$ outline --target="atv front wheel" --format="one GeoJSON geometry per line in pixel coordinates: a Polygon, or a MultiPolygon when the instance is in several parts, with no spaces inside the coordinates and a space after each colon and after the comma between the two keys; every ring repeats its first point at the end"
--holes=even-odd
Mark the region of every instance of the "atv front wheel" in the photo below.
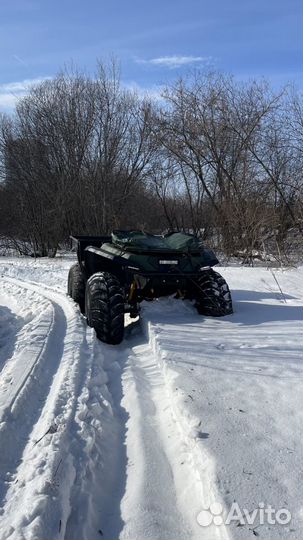
{"type": "Polygon", "coordinates": [[[217,272],[211,269],[203,271],[196,284],[197,288],[196,305],[199,314],[217,317],[227,315],[233,313],[232,301],[229,288],[224,278],[217,272]]]}
{"type": "Polygon", "coordinates": [[[87,281],[85,295],[85,311],[88,324],[95,329],[98,338],[102,341],[109,344],[118,344],[123,340],[124,330],[124,304],[123,291],[117,278],[112,274],[105,272],[99,272],[92,275],[87,281]]]}
{"type": "Polygon", "coordinates": [[[70,269],[68,275],[68,294],[79,306],[82,313],[84,313],[85,303],[85,280],[82,273],[81,269],[78,263],[75,263],[70,269]]]}

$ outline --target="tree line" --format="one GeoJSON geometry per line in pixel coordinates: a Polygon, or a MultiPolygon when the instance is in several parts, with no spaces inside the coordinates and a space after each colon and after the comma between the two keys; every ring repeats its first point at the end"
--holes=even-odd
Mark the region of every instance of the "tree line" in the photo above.
{"type": "Polygon", "coordinates": [[[125,89],[120,81],[119,71],[114,63],[110,67],[100,63],[95,78],[75,72],[64,72],[32,88],[27,96],[18,101],[14,116],[0,115],[0,238],[23,253],[55,254],[59,246],[66,242],[70,234],[105,234],[116,228],[134,228],[158,233],[168,230],[183,230],[197,233],[208,243],[220,249],[229,256],[241,254],[248,258],[264,249],[287,256],[290,248],[302,238],[303,220],[303,102],[300,94],[289,87],[275,93],[266,82],[238,83],[233,77],[216,73],[195,73],[168,86],[157,100],[139,96],[135,91],[125,89]]]}

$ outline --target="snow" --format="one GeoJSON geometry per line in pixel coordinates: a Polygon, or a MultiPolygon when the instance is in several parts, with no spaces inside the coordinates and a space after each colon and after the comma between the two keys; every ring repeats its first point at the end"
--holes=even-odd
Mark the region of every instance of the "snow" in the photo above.
{"type": "Polygon", "coordinates": [[[73,262],[73,256],[53,260],[1,257],[0,264],[0,528],[3,539],[67,539],[71,540],[124,539],[245,539],[255,537],[301,539],[303,534],[302,485],[303,465],[302,440],[302,347],[303,267],[284,271],[261,268],[227,267],[217,268],[230,284],[236,313],[222,318],[200,317],[191,303],[168,298],[144,304],[140,320],[128,321],[125,340],[119,347],[99,343],[75,303],[65,295],[68,269],[73,262]],[[249,512],[269,506],[290,511],[292,520],[285,525],[234,520],[229,524],[222,524],[234,502],[249,512]],[[205,520],[216,515],[216,521],[207,526],[205,520]]]}

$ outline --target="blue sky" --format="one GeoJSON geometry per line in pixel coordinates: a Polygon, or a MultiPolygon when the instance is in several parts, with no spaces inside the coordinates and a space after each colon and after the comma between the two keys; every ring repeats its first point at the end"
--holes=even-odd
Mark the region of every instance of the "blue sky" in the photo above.
{"type": "Polygon", "coordinates": [[[107,58],[113,55],[121,62],[122,81],[126,84],[140,88],[154,89],[185,73],[193,67],[204,69],[210,66],[225,72],[232,73],[239,79],[262,77],[269,79],[275,87],[291,81],[303,89],[303,0],[155,0],[151,1],[137,0],[0,0],[0,111],[13,107],[16,96],[23,94],[30,82],[53,76],[65,65],[72,61],[93,75],[97,58],[107,58]]]}

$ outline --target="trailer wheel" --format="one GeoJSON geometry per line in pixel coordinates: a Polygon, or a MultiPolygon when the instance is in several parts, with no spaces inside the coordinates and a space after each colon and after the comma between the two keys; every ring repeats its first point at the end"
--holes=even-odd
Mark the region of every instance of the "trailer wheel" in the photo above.
{"type": "Polygon", "coordinates": [[[85,310],[88,324],[95,329],[98,338],[102,341],[109,344],[118,344],[123,340],[124,330],[124,301],[123,292],[118,279],[112,274],[105,272],[99,272],[92,275],[87,281],[85,295],[85,310]]]}
{"type": "Polygon", "coordinates": [[[82,273],[81,269],[78,263],[75,263],[70,269],[68,275],[68,295],[72,297],[74,301],[78,304],[82,313],[84,313],[85,307],[85,280],[82,273]]]}
{"type": "Polygon", "coordinates": [[[217,272],[212,269],[207,271],[203,271],[197,282],[197,286],[196,307],[199,314],[217,317],[227,315],[233,313],[232,300],[229,288],[224,278],[217,272]]]}

